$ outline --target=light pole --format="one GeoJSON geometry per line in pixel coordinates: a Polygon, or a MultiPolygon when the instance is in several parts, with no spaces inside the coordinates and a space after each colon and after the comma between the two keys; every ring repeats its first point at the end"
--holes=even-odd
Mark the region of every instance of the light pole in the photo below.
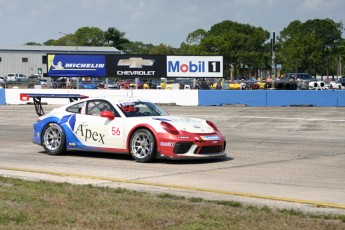
{"type": "Polygon", "coordinates": [[[272,62],[272,79],[271,84],[273,85],[270,87],[274,89],[275,87],[276,71],[275,54],[275,32],[273,32],[273,36],[271,40],[271,46],[272,62]]]}

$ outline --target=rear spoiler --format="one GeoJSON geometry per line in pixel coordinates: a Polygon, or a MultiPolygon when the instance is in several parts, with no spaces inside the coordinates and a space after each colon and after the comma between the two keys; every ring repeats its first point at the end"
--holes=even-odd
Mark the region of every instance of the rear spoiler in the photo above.
{"type": "Polygon", "coordinates": [[[33,100],[35,107],[36,112],[38,116],[41,116],[45,114],[41,103],[41,98],[69,98],[70,102],[73,102],[78,100],[79,99],[83,99],[88,98],[88,96],[77,94],[47,94],[29,93],[20,93],[20,100],[23,101],[29,101],[30,97],[34,99],[33,100]]]}

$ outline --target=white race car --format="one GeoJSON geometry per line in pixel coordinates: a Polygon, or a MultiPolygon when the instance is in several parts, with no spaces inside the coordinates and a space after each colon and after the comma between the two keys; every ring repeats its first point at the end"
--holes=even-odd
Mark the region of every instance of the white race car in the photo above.
{"type": "MultiPolygon", "coordinates": [[[[131,154],[134,159],[139,162],[149,162],[156,158],[182,159],[195,158],[222,158],[226,156],[225,150],[226,142],[223,135],[211,121],[201,119],[170,116],[160,107],[151,102],[134,98],[115,96],[84,99],[72,102],[59,108],[54,109],[45,116],[39,100],[47,95],[31,94],[22,94],[21,99],[33,97],[36,107],[36,112],[41,115],[34,125],[34,134],[32,138],[33,142],[44,147],[48,154],[55,155],[77,150],[86,151],[120,153],[131,154]]],[[[69,94],[70,98],[76,97],[69,94]]],[[[60,97],[55,95],[49,97],[60,97]]]]}
{"type": "Polygon", "coordinates": [[[340,89],[345,89],[345,84],[338,80],[336,81],[331,81],[329,84],[329,88],[332,89],[338,89],[342,90],[340,89]]]}

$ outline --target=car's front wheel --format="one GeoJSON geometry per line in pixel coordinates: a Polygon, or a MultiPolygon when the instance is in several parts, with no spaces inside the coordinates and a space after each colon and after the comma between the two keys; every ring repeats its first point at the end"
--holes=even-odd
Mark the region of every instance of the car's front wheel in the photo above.
{"type": "Polygon", "coordinates": [[[66,149],[65,142],[65,135],[62,129],[59,125],[54,123],[49,123],[44,129],[42,134],[43,136],[43,146],[47,153],[51,155],[56,155],[64,153],[66,149]]]}
{"type": "Polygon", "coordinates": [[[156,148],[156,141],[153,135],[149,130],[145,129],[140,129],[136,131],[135,131],[133,135],[131,136],[130,145],[130,150],[132,157],[136,160],[134,161],[143,162],[147,162],[151,161],[155,158],[156,148]]]}

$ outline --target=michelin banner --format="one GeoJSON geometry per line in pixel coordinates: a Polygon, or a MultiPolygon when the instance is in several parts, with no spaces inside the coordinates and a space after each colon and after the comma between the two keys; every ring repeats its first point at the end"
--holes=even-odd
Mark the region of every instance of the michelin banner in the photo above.
{"type": "Polygon", "coordinates": [[[56,76],[57,77],[106,77],[106,72],[105,55],[78,55],[48,54],[48,64],[47,62],[48,71],[47,69],[48,76],[52,77],[56,76]]]}

